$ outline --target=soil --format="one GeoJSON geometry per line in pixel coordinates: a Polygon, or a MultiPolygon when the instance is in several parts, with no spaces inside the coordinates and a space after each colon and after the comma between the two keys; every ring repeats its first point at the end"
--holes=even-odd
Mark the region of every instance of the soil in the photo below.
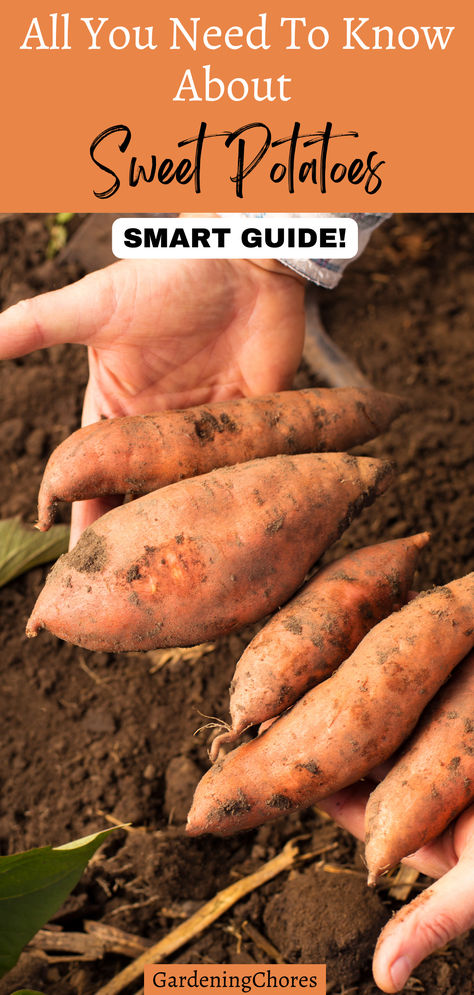
{"type": "MultiPolygon", "coordinates": [[[[183,825],[196,782],[208,766],[206,730],[193,734],[212,715],[227,717],[228,685],[236,662],[255,630],[251,628],[198,651],[114,655],[80,650],[44,633],[31,642],[24,635],[25,622],[47,572],[37,568],[0,591],[0,665],[2,682],[0,852],[6,854],[30,847],[61,843],[101,829],[115,819],[134,827],[112,833],[55,919],[55,929],[83,932],[85,919],[98,921],[156,941],[217,892],[277,854],[288,839],[303,834],[302,848],[320,855],[256,890],[174,956],[174,963],[251,963],[270,960],[242,926],[247,920],[291,962],[327,962],[328,991],[374,995],[370,958],[379,929],[400,904],[389,897],[386,886],[373,893],[366,888],[359,844],[314,809],[286,817],[258,830],[226,840],[185,838],[183,825]]],[[[429,529],[434,537],[416,579],[419,588],[446,581],[474,569],[473,528],[474,464],[472,460],[474,351],[473,215],[397,216],[376,232],[366,253],[349,268],[338,290],[321,293],[324,326],[377,387],[408,395],[414,406],[384,438],[365,446],[361,452],[394,458],[399,466],[396,484],[353,524],[326,559],[363,544],[429,529]]],[[[87,373],[85,349],[61,346],[0,364],[0,455],[3,480],[0,517],[19,515],[28,523],[35,519],[35,502],[45,459],[52,448],[78,426],[87,373]]],[[[68,283],[88,269],[87,253],[64,252],[47,261],[48,217],[17,214],[0,222],[0,306],[68,283]]],[[[13,972],[0,983],[0,995],[28,985],[50,995],[91,995],[129,961],[115,953],[98,960],[50,963],[27,951],[13,972]]],[[[474,990],[472,940],[464,935],[418,967],[408,989],[436,995],[467,995],[474,990]]],[[[304,363],[297,377],[298,387],[316,382],[304,363]]],[[[428,883],[420,876],[411,895],[428,883]]],[[[73,225],[91,224],[79,216],[73,225]]]]}

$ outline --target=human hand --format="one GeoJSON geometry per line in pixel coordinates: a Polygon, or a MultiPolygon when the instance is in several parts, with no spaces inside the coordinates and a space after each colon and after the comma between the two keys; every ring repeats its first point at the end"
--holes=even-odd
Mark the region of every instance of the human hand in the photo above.
{"type": "MultiPolygon", "coordinates": [[[[0,316],[0,359],[17,357],[39,349],[66,342],[89,346],[89,378],[84,401],[82,424],[86,425],[101,418],[136,414],[282,390],[290,385],[302,353],[304,334],[304,285],[290,270],[241,260],[192,260],[175,262],[167,261],[122,261],[90,275],[68,287],[16,304],[0,316]]],[[[82,502],[72,507],[71,546],[85,527],[115,503],[106,499],[82,502]]]]}
{"type": "MultiPolygon", "coordinates": [[[[474,805],[471,805],[436,839],[405,859],[404,863],[437,880],[411,902],[401,908],[383,929],[376,946],[373,963],[373,972],[376,983],[383,992],[392,993],[400,991],[418,964],[431,953],[474,925],[474,805]]],[[[366,781],[337,793],[318,804],[340,824],[360,839],[364,839],[364,818],[365,806],[371,789],[366,781]]]]}

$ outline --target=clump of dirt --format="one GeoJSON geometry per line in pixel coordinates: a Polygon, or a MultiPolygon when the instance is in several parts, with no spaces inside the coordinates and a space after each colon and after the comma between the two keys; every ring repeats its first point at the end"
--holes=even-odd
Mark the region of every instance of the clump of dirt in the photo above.
{"type": "Polygon", "coordinates": [[[100,572],[106,567],[107,561],[107,548],[105,539],[96,533],[93,529],[89,528],[85,534],[81,537],[81,541],[75,546],[69,554],[68,565],[79,572],[90,573],[100,572]]]}
{"type": "Polygon", "coordinates": [[[238,425],[224,412],[217,418],[210,412],[205,411],[199,420],[194,420],[194,427],[196,436],[202,444],[213,441],[215,437],[216,433],[222,433],[226,431],[232,433],[237,431],[238,425]]]}
{"type": "Polygon", "coordinates": [[[264,921],[267,935],[286,960],[292,963],[326,963],[328,977],[337,988],[349,987],[359,982],[373,951],[378,935],[386,920],[386,910],[377,894],[368,890],[362,872],[359,877],[350,872],[338,875],[310,869],[302,873],[294,874],[285,882],[278,893],[269,901],[264,914],[264,921]]]}

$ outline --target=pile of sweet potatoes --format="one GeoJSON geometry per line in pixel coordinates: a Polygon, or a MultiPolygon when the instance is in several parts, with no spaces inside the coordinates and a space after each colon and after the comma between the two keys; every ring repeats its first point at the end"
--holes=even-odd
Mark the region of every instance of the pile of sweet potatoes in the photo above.
{"type": "Polygon", "coordinates": [[[438,833],[474,798],[474,574],[413,598],[410,592],[419,554],[430,538],[426,533],[354,551],[305,580],[320,558],[358,513],[390,485],[395,471],[389,462],[350,455],[345,451],[383,432],[406,407],[400,399],[371,389],[296,391],[135,418],[112,419],[79,430],[52,453],[39,494],[39,529],[49,529],[58,502],[126,494],[130,499],[88,527],[77,544],[52,570],[28,621],[27,634],[33,637],[42,628],[90,650],[119,651],[190,645],[213,639],[272,615],[239,660],[231,688],[231,725],[212,742],[211,759],[217,761],[198,785],[188,820],[188,832],[227,834],[258,825],[296,808],[307,806],[369,774],[372,768],[391,757],[415,730],[389,774],[373,792],[367,808],[367,860],[370,881],[438,833]],[[260,735],[224,755],[224,748],[260,724],[260,735]],[[458,664],[455,676],[439,691],[458,664]]]}
{"type": "Polygon", "coordinates": [[[32,637],[42,628],[91,650],[144,650],[167,646],[190,645],[217,638],[276,610],[300,587],[310,569],[359,512],[389,486],[395,471],[387,461],[351,456],[342,451],[382,432],[405,407],[401,399],[372,390],[343,389],[296,391],[147,416],[106,421],[82,429],[59,446],[48,462],[39,496],[39,528],[48,529],[58,499],[74,500],[130,492],[135,499],[114,509],[85,530],[75,548],[55,564],[28,623],[27,632],[32,637]]]}
{"type": "MultiPolygon", "coordinates": [[[[374,767],[391,757],[416,726],[415,735],[398,761],[370,798],[367,810],[367,860],[370,881],[438,834],[474,798],[474,750],[473,657],[470,653],[474,644],[474,573],[419,595],[375,625],[331,676],[311,689],[257,737],[218,760],[198,785],[188,820],[188,831],[192,836],[207,832],[223,835],[257,826],[286,812],[315,803],[368,775],[374,767]],[[426,713],[424,708],[462,660],[463,665],[426,713]]],[[[285,687],[293,682],[293,668],[284,673],[285,687]]],[[[426,536],[413,538],[413,546],[421,549],[426,536]]],[[[353,581],[341,578],[341,587],[353,581]]],[[[250,686],[251,696],[258,696],[250,686]]]]}

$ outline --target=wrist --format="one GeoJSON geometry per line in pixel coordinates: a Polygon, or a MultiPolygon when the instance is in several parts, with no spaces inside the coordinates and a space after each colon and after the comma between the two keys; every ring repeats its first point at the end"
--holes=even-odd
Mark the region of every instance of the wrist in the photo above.
{"type": "MultiPolygon", "coordinates": [[[[291,277],[304,285],[307,283],[306,277],[287,266],[283,263],[276,259],[252,259],[248,258],[244,260],[252,265],[270,272],[291,277]]],[[[221,214],[213,213],[198,214],[194,213],[185,212],[178,215],[183,218],[198,217],[221,217],[221,214]]]]}
{"type": "Polygon", "coordinates": [[[276,259],[246,259],[250,264],[270,272],[290,277],[304,285],[308,282],[305,276],[292,269],[276,259]]]}

